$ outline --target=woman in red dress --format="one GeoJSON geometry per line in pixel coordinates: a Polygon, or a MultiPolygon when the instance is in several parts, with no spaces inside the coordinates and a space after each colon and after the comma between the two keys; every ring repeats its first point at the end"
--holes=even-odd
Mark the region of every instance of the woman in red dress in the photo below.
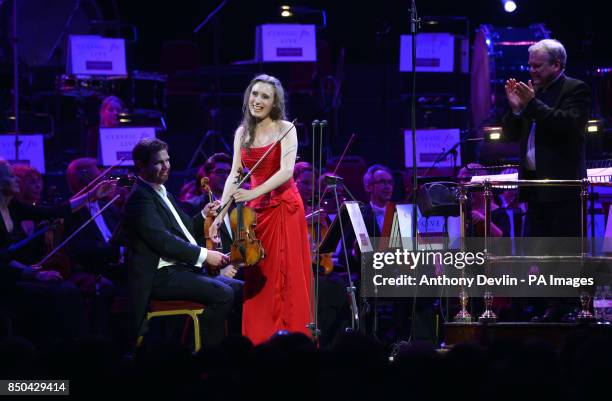
{"type": "MultiPolygon", "coordinates": [[[[269,75],[259,75],[253,79],[245,91],[243,105],[243,119],[235,134],[232,172],[226,182],[221,203],[225,204],[232,196],[236,202],[245,202],[257,212],[256,237],[261,240],[266,256],[258,265],[245,268],[244,304],[243,309],[243,334],[255,344],[263,342],[280,329],[310,335],[307,325],[311,315],[310,293],[312,276],[308,236],[303,203],[292,177],[297,153],[297,131],[285,118],[284,90],[279,80],[269,75]],[[234,182],[238,169],[243,166],[250,169],[271,146],[275,147],[263,162],[252,172],[250,189],[237,188],[234,182]],[[288,134],[277,144],[273,145],[278,138],[289,129],[288,134]]],[[[218,239],[217,230],[227,209],[215,219],[209,233],[213,240],[218,239]]]]}

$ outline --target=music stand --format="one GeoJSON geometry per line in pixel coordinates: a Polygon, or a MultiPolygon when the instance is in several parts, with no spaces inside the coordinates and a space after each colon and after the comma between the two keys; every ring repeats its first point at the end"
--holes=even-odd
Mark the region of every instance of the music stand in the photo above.
{"type": "MultiPolygon", "coordinates": [[[[344,202],[340,207],[336,185],[333,183],[333,190],[338,208],[338,212],[327,232],[319,247],[319,253],[327,253],[334,252],[341,239],[343,244],[344,260],[348,283],[346,290],[350,298],[351,312],[351,331],[355,331],[359,329],[360,321],[356,298],[355,294],[356,290],[352,279],[350,265],[348,255],[348,246],[346,240],[346,229],[352,228],[351,218],[346,206],[347,202],[344,202]]],[[[369,238],[358,238],[359,241],[367,240],[369,245],[369,238]]],[[[350,203],[359,205],[359,202],[354,201],[350,203]]],[[[356,238],[358,233],[354,233],[356,238]]]]}

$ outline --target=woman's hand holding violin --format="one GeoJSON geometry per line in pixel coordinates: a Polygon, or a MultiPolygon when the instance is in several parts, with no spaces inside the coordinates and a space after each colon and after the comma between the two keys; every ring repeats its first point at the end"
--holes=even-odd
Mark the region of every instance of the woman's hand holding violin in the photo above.
{"type": "Polygon", "coordinates": [[[254,199],[259,196],[257,194],[254,190],[249,190],[240,188],[238,189],[237,189],[233,196],[234,200],[237,202],[247,202],[254,199]]]}

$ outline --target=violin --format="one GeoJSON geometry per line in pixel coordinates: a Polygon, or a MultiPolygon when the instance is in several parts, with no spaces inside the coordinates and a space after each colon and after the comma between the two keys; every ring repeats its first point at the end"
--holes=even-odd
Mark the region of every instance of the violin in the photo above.
{"type": "MultiPolygon", "coordinates": [[[[256,238],[254,230],[257,221],[256,212],[251,208],[244,205],[244,202],[236,202],[236,207],[230,212],[230,223],[234,240],[231,246],[230,259],[230,263],[237,265],[252,266],[256,264],[265,257],[265,252],[260,241],[256,238]]],[[[241,181],[243,170],[239,169],[236,183],[241,181]]]]}
{"type": "MultiPolygon", "coordinates": [[[[255,265],[266,256],[260,241],[255,237],[254,228],[256,224],[256,214],[254,210],[245,206],[242,202],[236,202],[236,207],[230,214],[230,222],[234,240],[231,247],[230,258],[231,263],[237,265],[251,266],[255,265]]],[[[295,126],[296,120],[294,120],[291,125],[267,150],[254,165],[250,169],[246,175],[241,167],[239,170],[234,183],[240,188],[258,167],[281,141],[295,126]]],[[[226,209],[233,200],[231,197],[227,202],[217,210],[220,214],[226,209]]]]}
{"type": "MultiPolygon", "coordinates": [[[[325,212],[322,208],[318,212],[314,212],[306,215],[306,219],[310,221],[308,225],[308,236],[310,244],[312,263],[316,265],[316,257],[320,243],[326,235],[329,229],[327,218],[322,216],[320,223],[320,236],[317,237],[317,229],[316,218],[318,213],[325,212]],[[320,241],[316,241],[319,237],[320,241]]],[[[332,253],[319,254],[319,271],[324,275],[330,274],[333,270],[333,266],[332,253]]]]}
{"type": "MultiPolygon", "coordinates": [[[[204,225],[203,232],[205,240],[205,245],[207,249],[218,250],[223,247],[221,243],[216,247],[214,241],[210,238],[209,233],[210,226],[212,225],[216,216],[215,211],[211,208],[207,214],[204,221],[204,225]]],[[[200,181],[200,187],[203,193],[208,194],[209,203],[214,203],[214,197],[210,187],[209,181],[209,177],[202,177],[200,181]]]]}
{"type": "MultiPolygon", "coordinates": [[[[204,221],[203,232],[205,240],[205,244],[206,248],[212,250],[216,250],[222,253],[222,243],[220,242],[216,245],[214,241],[210,238],[209,231],[210,227],[214,222],[216,214],[213,208],[211,208],[206,215],[204,221]]],[[[208,195],[208,199],[209,203],[214,203],[214,196],[211,190],[208,177],[202,177],[200,181],[200,188],[203,193],[208,195]]],[[[215,275],[219,273],[219,267],[208,266],[210,274],[215,275]]]]}

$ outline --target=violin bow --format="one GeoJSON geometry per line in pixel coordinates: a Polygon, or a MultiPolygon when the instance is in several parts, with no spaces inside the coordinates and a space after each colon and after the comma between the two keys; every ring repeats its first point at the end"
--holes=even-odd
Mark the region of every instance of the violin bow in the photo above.
{"type": "Polygon", "coordinates": [[[111,170],[115,168],[121,164],[126,160],[126,156],[123,156],[118,162],[113,165],[109,167],[101,173],[88,184],[75,194],[71,199],[75,198],[81,195],[88,190],[95,184],[108,174],[111,170]]]}
{"type": "Polygon", "coordinates": [[[95,214],[91,217],[78,228],[68,237],[60,244],[47,255],[39,262],[34,264],[41,266],[51,258],[55,254],[60,250],[80,232],[97,217],[100,215],[118,199],[122,195],[117,194],[105,205],[95,214]]]}

